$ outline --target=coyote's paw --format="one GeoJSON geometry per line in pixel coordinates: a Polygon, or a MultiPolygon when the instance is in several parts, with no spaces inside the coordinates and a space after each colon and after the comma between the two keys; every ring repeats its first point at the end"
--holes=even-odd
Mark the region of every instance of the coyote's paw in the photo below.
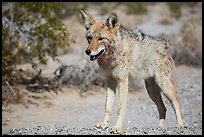
{"type": "Polygon", "coordinates": [[[98,124],[94,127],[104,129],[108,128],[108,123],[100,123],[98,124]]]}
{"type": "Polygon", "coordinates": [[[160,119],[159,123],[159,127],[162,128],[164,128],[164,119],[160,119]]]}
{"type": "Polygon", "coordinates": [[[183,127],[183,124],[179,124],[178,127],[180,129],[184,128],[183,127]]]}
{"type": "Polygon", "coordinates": [[[120,134],[122,131],[122,127],[114,127],[111,129],[111,133],[116,134],[120,134]]]}

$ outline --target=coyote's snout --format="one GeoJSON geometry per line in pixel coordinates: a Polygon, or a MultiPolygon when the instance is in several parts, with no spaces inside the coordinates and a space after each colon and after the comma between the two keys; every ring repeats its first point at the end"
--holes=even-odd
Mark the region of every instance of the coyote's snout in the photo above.
{"type": "Polygon", "coordinates": [[[90,58],[90,60],[97,60],[107,79],[108,84],[106,97],[105,110],[105,115],[104,119],[102,123],[95,125],[99,128],[107,128],[112,114],[112,107],[115,97],[116,92],[120,93],[119,94],[119,103],[118,118],[116,124],[111,130],[115,133],[119,133],[122,131],[125,114],[126,103],[128,91],[128,76],[130,75],[144,79],[145,84],[147,92],[152,100],[156,104],[159,114],[159,126],[164,126],[164,120],[166,116],[166,107],[165,107],[161,97],[161,92],[164,93],[173,105],[176,115],[178,123],[178,127],[183,127],[181,109],[178,93],[178,89],[175,77],[174,63],[172,58],[169,53],[168,45],[168,40],[150,36],[145,34],[138,29],[129,30],[123,27],[119,22],[117,15],[113,13],[104,21],[95,19],[91,16],[85,13],[81,9],[81,15],[83,19],[84,24],[86,28],[86,37],[89,44],[85,52],[90,58]]]}
{"type": "Polygon", "coordinates": [[[90,60],[94,60],[99,59],[97,58],[105,52],[105,46],[103,46],[99,48],[98,47],[97,51],[92,51],[88,49],[85,51],[86,54],[90,56],[90,60]]]}

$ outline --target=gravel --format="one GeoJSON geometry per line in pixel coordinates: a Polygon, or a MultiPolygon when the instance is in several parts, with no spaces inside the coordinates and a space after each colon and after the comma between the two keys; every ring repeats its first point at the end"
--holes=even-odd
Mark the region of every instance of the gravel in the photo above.
{"type": "MultiPolygon", "coordinates": [[[[15,129],[17,128],[12,129],[7,133],[2,134],[5,135],[114,135],[110,132],[111,130],[111,128],[104,129],[90,128],[69,128],[58,126],[57,125],[44,127],[39,125],[38,127],[31,128],[27,128],[15,129]]],[[[148,128],[139,128],[133,127],[135,128],[128,128],[123,131],[122,135],[202,135],[202,128],[200,127],[185,127],[181,129],[175,128],[177,127],[159,128],[152,127],[148,128]]]]}

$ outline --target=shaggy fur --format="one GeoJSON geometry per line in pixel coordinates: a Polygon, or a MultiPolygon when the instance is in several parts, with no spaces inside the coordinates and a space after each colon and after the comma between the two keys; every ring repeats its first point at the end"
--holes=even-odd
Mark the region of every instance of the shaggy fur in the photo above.
{"type": "Polygon", "coordinates": [[[131,75],[138,78],[144,79],[146,88],[148,93],[150,97],[156,105],[158,109],[160,121],[159,122],[159,126],[164,126],[164,121],[166,114],[166,108],[163,103],[160,91],[162,91],[170,101],[173,105],[176,115],[178,123],[178,127],[183,127],[182,121],[181,108],[178,93],[177,95],[178,90],[175,77],[175,68],[173,60],[170,55],[168,47],[169,45],[168,40],[150,36],[145,34],[138,29],[129,30],[123,27],[119,22],[117,15],[113,13],[108,17],[106,21],[96,20],[91,16],[81,11],[81,13],[86,29],[86,35],[89,45],[85,52],[90,58],[90,60],[97,60],[107,79],[108,84],[106,97],[105,110],[105,116],[103,122],[96,125],[96,127],[101,128],[107,128],[112,114],[112,107],[115,97],[116,91],[119,95],[119,103],[118,118],[116,124],[112,129],[112,133],[119,133],[122,131],[125,114],[125,110],[126,106],[128,90],[128,76],[131,75]]]}

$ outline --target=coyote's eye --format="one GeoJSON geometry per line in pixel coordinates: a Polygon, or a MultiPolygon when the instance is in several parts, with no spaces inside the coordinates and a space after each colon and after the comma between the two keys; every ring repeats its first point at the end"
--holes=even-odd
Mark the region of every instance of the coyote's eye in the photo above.
{"type": "Polygon", "coordinates": [[[87,36],[87,41],[90,43],[92,39],[93,38],[89,36],[88,38],[87,36]]]}
{"type": "Polygon", "coordinates": [[[100,41],[104,39],[105,38],[101,37],[97,39],[100,41]]]}

